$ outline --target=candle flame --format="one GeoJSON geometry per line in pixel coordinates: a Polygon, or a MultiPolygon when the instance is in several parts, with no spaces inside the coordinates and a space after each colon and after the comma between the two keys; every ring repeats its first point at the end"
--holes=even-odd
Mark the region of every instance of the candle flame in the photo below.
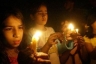
{"type": "Polygon", "coordinates": [[[77,28],[76,30],[77,34],[79,30],[77,28]]]}
{"type": "Polygon", "coordinates": [[[74,28],[73,24],[70,23],[68,27],[72,32],[74,29],[74,28]]]}
{"type": "Polygon", "coordinates": [[[33,40],[34,38],[37,42],[39,39],[39,38],[41,35],[42,34],[41,31],[36,31],[32,38],[33,40]]]}

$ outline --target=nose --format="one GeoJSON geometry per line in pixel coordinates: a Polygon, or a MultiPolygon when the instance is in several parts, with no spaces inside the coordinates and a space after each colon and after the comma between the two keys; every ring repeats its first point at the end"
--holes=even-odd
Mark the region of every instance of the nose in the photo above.
{"type": "Polygon", "coordinates": [[[18,29],[14,29],[13,32],[13,37],[18,38],[19,37],[19,33],[18,29]]]}
{"type": "Polygon", "coordinates": [[[42,17],[48,16],[47,15],[47,13],[42,13],[42,17]]]}

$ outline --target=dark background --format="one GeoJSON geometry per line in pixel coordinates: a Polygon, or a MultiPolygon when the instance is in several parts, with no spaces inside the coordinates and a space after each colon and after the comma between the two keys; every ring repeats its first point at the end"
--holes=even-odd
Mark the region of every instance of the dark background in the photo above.
{"type": "MultiPolygon", "coordinates": [[[[59,24],[61,20],[61,18],[64,14],[63,12],[62,14],[64,7],[63,8],[65,1],[65,0],[0,0],[0,9],[6,8],[3,6],[13,6],[17,7],[21,9],[23,14],[25,18],[27,17],[27,13],[30,12],[26,9],[28,9],[28,4],[31,2],[38,1],[42,1],[46,2],[46,3],[48,6],[48,16],[49,16],[47,24],[49,26],[51,26],[56,30],[59,25],[59,24]]],[[[74,7],[81,9],[84,9],[88,11],[91,10],[95,9],[96,7],[96,0],[74,0],[74,4],[75,2],[74,7]]],[[[27,19],[25,22],[28,23],[27,19]]],[[[80,21],[76,21],[79,22],[80,24],[80,21]]],[[[87,21],[82,21],[85,22],[87,21]]]]}

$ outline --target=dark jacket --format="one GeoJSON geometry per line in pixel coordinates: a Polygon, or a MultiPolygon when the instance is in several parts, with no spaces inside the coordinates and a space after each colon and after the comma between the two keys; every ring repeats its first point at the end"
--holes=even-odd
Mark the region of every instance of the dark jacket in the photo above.
{"type": "MultiPolygon", "coordinates": [[[[19,52],[18,56],[18,60],[17,58],[19,64],[35,64],[33,59],[31,58],[27,55],[22,52],[19,52]]],[[[10,62],[6,53],[2,52],[0,52],[0,64],[10,64],[10,62]]]]}

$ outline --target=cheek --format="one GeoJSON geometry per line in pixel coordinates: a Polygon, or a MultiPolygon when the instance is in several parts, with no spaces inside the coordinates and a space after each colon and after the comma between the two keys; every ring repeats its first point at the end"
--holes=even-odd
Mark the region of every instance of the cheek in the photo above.
{"type": "Polygon", "coordinates": [[[20,33],[21,40],[23,37],[23,29],[20,33]]]}
{"type": "Polygon", "coordinates": [[[38,22],[42,20],[42,17],[40,16],[35,16],[35,20],[34,18],[35,22],[38,22]]]}
{"type": "Polygon", "coordinates": [[[48,18],[48,14],[46,17],[46,21],[48,18]]]}
{"type": "Polygon", "coordinates": [[[4,36],[7,42],[8,40],[8,42],[11,41],[13,38],[12,39],[13,35],[12,33],[6,33],[5,31],[4,36]]]}
{"type": "Polygon", "coordinates": [[[96,23],[91,26],[93,27],[91,28],[96,29],[96,23]]]}
{"type": "MultiPolygon", "coordinates": [[[[17,37],[18,35],[18,39],[22,40],[23,36],[23,32],[25,32],[21,29],[19,29],[18,32],[17,37]]],[[[15,37],[14,36],[14,38],[15,38],[15,37]]]]}

